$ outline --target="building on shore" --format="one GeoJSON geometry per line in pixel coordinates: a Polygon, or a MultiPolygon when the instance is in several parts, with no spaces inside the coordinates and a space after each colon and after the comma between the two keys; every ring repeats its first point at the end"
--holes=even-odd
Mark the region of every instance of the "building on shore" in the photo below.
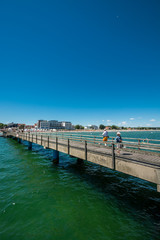
{"type": "Polygon", "coordinates": [[[51,121],[45,120],[38,120],[38,121],[37,125],[38,129],[59,129],[72,130],[73,128],[73,126],[71,122],[65,121],[60,122],[56,120],[49,120],[51,121]]]}
{"type": "Polygon", "coordinates": [[[37,125],[38,130],[39,129],[42,121],[45,121],[43,120],[38,120],[37,125]]]}
{"type": "Polygon", "coordinates": [[[73,128],[72,123],[70,122],[62,121],[61,124],[62,128],[66,129],[67,130],[72,130],[73,128]]]}
{"type": "Polygon", "coordinates": [[[109,126],[106,126],[105,128],[106,130],[110,130],[113,129],[109,126]]]}
{"type": "Polygon", "coordinates": [[[7,126],[7,128],[17,128],[18,127],[18,123],[17,123],[11,122],[13,123],[8,123],[7,126]]]}
{"type": "Polygon", "coordinates": [[[25,128],[28,129],[34,129],[35,127],[35,125],[25,125],[25,128]]]}
{"type": "Polygon", "coordinates": [[[49,122],[46,120],[40,120],[39,124],[38,125],[39,127],[37,128],[42,129],[49,129],[49,122]]]}
{"type": "Polygon", "coordinates": [[[98,126],[94,125],[88,125],[87,127],[86,125],[84,129],[87,130],[98,130],[98,126]]]}

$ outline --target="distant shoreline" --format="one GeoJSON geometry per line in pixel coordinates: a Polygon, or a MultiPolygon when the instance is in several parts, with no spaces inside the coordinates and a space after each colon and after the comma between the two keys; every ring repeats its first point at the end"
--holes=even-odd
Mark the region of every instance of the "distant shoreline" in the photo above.
{"type": "MultiPolygon", "coordinates": [[[[37,132],[49,133],[47,132],[51,133],[62,132],[67,132],[72,133],[70,132],[78,133],[83,132],[81,133],[86,132],[102,132],[105,130],[65,130],[53,131],[49,130],[51,131],[39,131],[37,132]]],[[[109,132],[118,132],[116,131],[125,132],[154,132],[152,131],[160,132],[160,130],[106,130],[109,132]]]]}
{"type": "MultiPolygon", "coordinates": [[[[160,131],[160,130],[106,130],[109,132],[115,132],[119,131],[124,132],[134,132],[141,131],[139,132],[146,131],[152,131],[150,132],[155,131],[160,131]]],[[[64,130],[60,132],[102,132],[105,130],[72,130],[66,131],[68,130],[64,130]]]]}
{"type": "MultiPolygon", "coordinates": [[[[59,133],[63,132],[74,133],[85,133],[85,132],[87,133],[92,132],[90,133],[98,132],[102,132],[105,130],[99,130],[101,129],[95,130],[85,130],[87,129],[83,130],[82,129],[76,130],[54,130],[52,129],[44,131],[42,130],[38,130],[38,131],[36,130],[28,129],[27,132],[29,131],[32,132],[47,133],[54,133],[59,132],[59,133]]],[[[115,130],[106,130],[109,132],[119,132],[117,131],[122,132],[160,132],[160,130],[125,130],[121,129],[117,130],[113,129],[115,130]]],[[[0,130],[1,135],[4,132],[0,130]]]]}

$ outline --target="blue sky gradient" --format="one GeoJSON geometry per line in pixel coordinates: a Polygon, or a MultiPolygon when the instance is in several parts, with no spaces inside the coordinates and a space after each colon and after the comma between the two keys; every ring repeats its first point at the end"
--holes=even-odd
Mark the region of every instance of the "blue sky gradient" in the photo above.
{"type": "Polygon", "coordinates": [[[92,124],[116,124],[130,126],[160,126],[160,103],[159,99],[160,81],[160,1],[156,0],[129,0],[91,1],[87,0],[67,1],[19,1],[0,1],[0,27],[1,31],[0,46],[0,80],[1,84],[0,103],[0,122],[15,122],[32,124],[39,119],[54,119],[71,121],[75,124],[79,123],[83,125],[92,124]]]}

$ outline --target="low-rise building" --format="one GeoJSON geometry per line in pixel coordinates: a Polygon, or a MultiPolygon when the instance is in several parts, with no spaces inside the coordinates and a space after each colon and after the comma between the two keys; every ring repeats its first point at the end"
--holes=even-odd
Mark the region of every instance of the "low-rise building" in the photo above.
{"type": "Polygon", "coordinates": [[[113,129],[109,126],[106,126],[105,128],[106,130],[110,130],[113,129]]]}
{"type": "Polygon", "coordinates": [[[49,123],[49,129],[61,129],[61,123],[56,120],[51,120],[47,122],[49,123]]]}
{"type": "Polygon", "coordinates": [[[62,121],[61,124],[62,128],[66,129],[67,130],[72,130],[73,128],[72,127],[72,123],[70,122],[62,121]]]}
{"type": "Polygon", "coordinates": [[[49,129],[49,122],[46,120],[40,120],[39,124],[39,128],[42,129],[49,129]]]}
{"type": "Polygon", "coordinates": [[[8,123],[7,126],[7,128],[14,128],[12,127],[17,128],[18,127],[18,123],[17,123],[11,122],[13,123],[8,123]]]}
{"type": "Polygon", "coordinates": [[[43,120],[39,120],[38,119],[37,128],[40,128],[41,124],[42,121],[45,121],[43,120]]]}
{"type": "Polygon", "coordinates": [[[34,129],[36,127],[33,125],[25,125],[25,128],[28,129],[34,129]]]}
{"type": "Polygon", "coordinates": [[[69,130],[73,129],[72,124],[71,122],[64,121],[60,122],[56,120],[49,120],[51,121],[45,120],[38,120],[38,121],[37,125],[38,129],[64,129],[69,130]]]}
{"type": "Polygon", "coordinates": [[[86,128],[84,129],[89,130],[98,130],[98,126],[94,125],[89,125],[84,127],[86,128]]]}

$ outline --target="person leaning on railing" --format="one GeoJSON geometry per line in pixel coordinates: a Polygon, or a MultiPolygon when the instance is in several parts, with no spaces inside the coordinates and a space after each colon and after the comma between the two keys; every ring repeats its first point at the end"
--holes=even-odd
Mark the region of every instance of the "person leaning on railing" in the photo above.
{"type": "Polygon", "coordinates": [[[117,132],[117,136],[116,136],[115,140],[117,144],[117,153],[120,154],[120,148],[124,147],[123,146],[122,142],[122,138],[120,132],[117,132]]]}
{"type": "Polygon", "coordinates": [[[106,147],[107,143],[108,138],[109,138],[107,129],[105,127],[103,134],[102,133],[103,137],[103,140],[105,144],[106,147]]]}

